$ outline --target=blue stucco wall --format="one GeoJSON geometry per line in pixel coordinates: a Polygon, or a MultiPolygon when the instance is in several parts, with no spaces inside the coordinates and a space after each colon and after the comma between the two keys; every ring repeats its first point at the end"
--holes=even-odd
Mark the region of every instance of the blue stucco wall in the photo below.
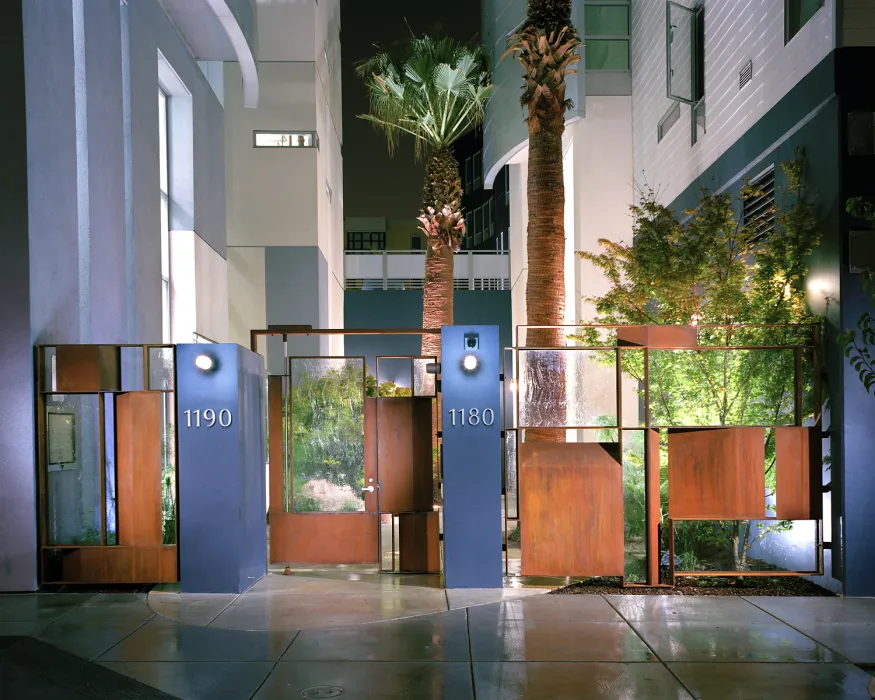
{"type": "MultiPolygon", "coordinates": [[[[266,318],[268,325],[309,325],[317,329],[328,328],[328,264],[319,246],[276,246],[265,248],[266,318]]],[[[288,356],[319,356],[327,353],[329,344],[327,336],[293,336],[288,339],[288,356]]],[[[268,360],[268,370],[271,375],[284,373],[282,337],[270,337],[267,342],[268,360]]]]}
{"type": "MultiPolygon", "coordinates": [[[[344,324],[347,329],[358,329],[422,328],[422,291],[377,291],[346,291],[344,297],[344,324]]],[[[454,296],[455,325],[494,325],[499,327],[499,342],[501,347],[510,347],[512,340],[511,298],[509,291],[455,291],[454,296]]],[[[350,335],[345,337],[345,355],[364,356],[369,367],[375,367],[375,356],[416,355],[420,353],[421,336],[380,336],[350,335]]]]}
{"type": "Polygon", "coordinates": [[[266,496],[265,489],[264,380],[262,359],[247,349],[231,344],[207,345],[177,345],[176,356],[176,387],[177,395],[180,586],[184,593],[242,593],[266,573],[266,496]],[[195,357],[204,353],[214,358],[214,370],[202,371],[195,366],[195,357]],[[217,419],[212,425],[192,417],[197,410],[201,416],[206,409],[212,409],[217,419]],[[222,410],[227,411],[231,419],[228,425],[222,425],[220,419],[222,410]]]}

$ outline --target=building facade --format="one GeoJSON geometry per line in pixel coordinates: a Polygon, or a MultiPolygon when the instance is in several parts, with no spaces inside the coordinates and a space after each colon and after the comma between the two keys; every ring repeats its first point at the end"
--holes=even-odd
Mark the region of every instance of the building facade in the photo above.
{"type": "MultiPolygon", "coordinates": [[[[342,134],[340,76],[340,1],[291,3],[258,3],[258,36],[259,104],[253,109],[246,105],[241,83],[242,64],[229,62],[224,65],[226,186],[228,200],[229,322],[231,340],[249,346],[249,330],[280,324],[308,324],[318,329],[343,327],[343,221],[342,134]]],[[[344,354],[341,336],[330,341],[302,339],[296,343],[299,354],[344,354]]],[[[276,347],[269,350],[270,371],[279,371],[276,347]]]]}
{"type": "Polygon", "coordinates": [[[343,326],[342,162],[341,158],[339,2],[278,3],[259,0],[29,0],[2,4],[0,23],[11,88],[2,119],[14,141],[4,158],[2,195],[7,211],[2,230],[7,246],[1,277],[8,301],[2,312],[0,506],[0,591],[25,591],[37,588],[36,423],[34,397],[34,346],[60,344],[148,344],[236,342],[249,347],[249,330],[277,323],[309,323],[316,327],[343,326]]]}
{"type": "MultiPolygon", "coordinates": [[[[849,366],[834,339],[842,329],[851,327],[872,302],[861,286],[860,269],[873,266],[870,227],[845,213],[845,201],[858,195],[873,200],[873,82],[866,77],[875,63],[875,5],[869,0],[759,1],[577,0],[572,17],[585,43],[578,74],[572,77],[568,92],[575,106],[567,115],[565,140],[567,324],[590,320],[593,314],[581,297],[603,293],[605,281],[573,252],[597,250],[597,238],[632,242],[632,220],[629,208],[639,187],[657,190],[660,202],[679,212],[695,207],[701,190],[736,193],[748,177],[772,188],[783,186],[780,164],[803,151],[825,238],[810,260],[808,295],[812,310],[826,315],[824,350],[829,412],[824,434],[824,452],[831,454],[831,467],[824,470],[825,541],[829,543],[825,584],[852,595],[873,595],[872,563],[875,559],[875,537],[870,533],[867,500],[875,491],[875,478],[867,467],[875,450],[872,433],[862,426],[875,424],[875,403],[849,366]]],[[[525,12],[524,0],[484,0],[482,33],[495,60],[497,89],[487,111],[484,139],[484,169],[487,186],[493,186],[498,171],[510,166],[510,246],[514,326],[525,322],[526,129],[518,104],[519,68],[509,59],[498,61],[525,12]]],[[[760,554],[780,565],[793,561],[793,544],[776,538],[760,554]]]]}

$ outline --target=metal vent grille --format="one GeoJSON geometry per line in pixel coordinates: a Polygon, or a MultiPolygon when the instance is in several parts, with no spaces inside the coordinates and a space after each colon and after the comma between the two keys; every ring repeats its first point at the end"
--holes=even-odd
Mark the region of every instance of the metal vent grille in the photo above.
{"type": "Polygon", "coordinates": [[[752,79],[753,68],[751,60],[745,65],[739,73],[739,89],[743,89],[752,79]]]}
{"type": "Polygon", "coordinates": [[[743,223],[749,228],[753,241],[759,241],[772,233],[775,228],[776,205],[775,196],[775,177],[774,166],[750,182],[750,187],[757,193],[745,199],[743,205],[743,223]]]}

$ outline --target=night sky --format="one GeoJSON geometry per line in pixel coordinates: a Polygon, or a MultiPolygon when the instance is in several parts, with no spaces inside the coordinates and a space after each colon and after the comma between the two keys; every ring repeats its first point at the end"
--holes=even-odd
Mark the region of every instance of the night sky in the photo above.
{"type": "Polygon", "coordinates": [[[389,157],[384,136],[355,116],[368,110],[368,99],[362,80],[355,74],[354,64],[376,53],[375,43],[386,49],[410,35],[410,28],[415,34],[428,33],[433,36],[449,36],[466,41],[475,39],[480,29],[480,0],[442,0],[438,2],[423,0],[341,0],[341,34],[343,103],[344,217],[362,216],[385,217],[390,219],[413,218],[418,215],[424,170],[423,162],[414,162],[413,149],[409,139],[389,157]]]}

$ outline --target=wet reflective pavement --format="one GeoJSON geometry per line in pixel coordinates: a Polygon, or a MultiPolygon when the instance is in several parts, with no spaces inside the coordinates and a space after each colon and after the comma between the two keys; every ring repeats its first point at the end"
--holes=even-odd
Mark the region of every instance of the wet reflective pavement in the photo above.
{"type": "Polygon", "coordinates": [[[407,579],[404,585],[386,586],[381,594],[366,587],[384,584],[360,579],[358,592],[315,575],[280,581],[266,580],[256,594],[262,598],[232,611],[238,597],[181,598],[159,604],[141,595],[0,595],[0,635],[28,635],[179,698],[195,700],[273,700],[305,697],[376,698],[431,698],[491,700],[500,698],[648,700],[692,698],[738,700],[786,698],[794,700],[867,700],[875,668],[875,599],[811,598],[740,598],[656,596],[548,596],[498,591],[445,591],[407,579]],[[262,627],[253,631],[247,615],[262,627]],[[233,624],[249,626],[251,630],[231,629],[233,624]],[[367,614],[380,620],[361,623],[367,614]]]}

